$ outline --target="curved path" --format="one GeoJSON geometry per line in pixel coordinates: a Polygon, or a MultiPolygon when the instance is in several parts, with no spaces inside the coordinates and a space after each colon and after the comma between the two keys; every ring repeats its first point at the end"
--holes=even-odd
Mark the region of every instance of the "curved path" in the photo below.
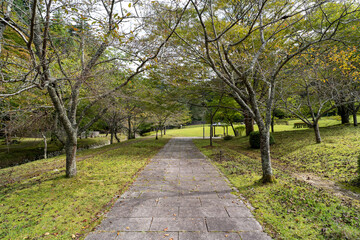
{"type": "Polygon", "coordinates": [[[89,234],[85,239],[90,240],[108,239],[125,240],[148,240],[152,239],[157,240],[161,239],[174,240],[193,240],[248,239],[265,240],[272,239],[262,232],[262,227],[255,219],[244,203],[231,193],[233,191],[225,179],[210,162],[195,146],[190,138],[176,138],[171,140],[152,160],[150,164],[143,170],[130,189],[120,197],[101,224],[97,227],[95,232],[89,234]]]}

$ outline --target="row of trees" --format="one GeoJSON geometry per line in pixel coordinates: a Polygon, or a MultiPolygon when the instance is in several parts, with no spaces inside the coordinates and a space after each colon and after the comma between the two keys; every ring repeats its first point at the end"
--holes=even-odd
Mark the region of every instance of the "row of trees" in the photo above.
{"type": "Polygon", "coordinates": [[[230,121],[239,113],[243,114],[247,133],[253,131],[253,121],[257,123],[260,133],[263,182],[272,182],[274,178],[271,165],[269,135],[275,109],[283,108],[315,128],[317,142],[321,142],[318,125],[319,118],[336,107],[345,120],[350,108],[354,114],[358,109],[358,61],[357,40],[358,4],[352,1],[270,0],[250,1],[198,0],[180,1],[136,1],[132,3],[121,1],[43,1],[32,0],[29,4],[11,0],[2,2],[0,19],[1,63],[2,88],[0,96],[7,99],[28,90],[35,95],[43,95],[52,106],[63,136],[67,155],[67,177],[76,175],[76,163],[75,158],[78,133],[88,128],[105,115],[112,132],[117,132],[118,124],[127,118],[130,137],[135,119],[125,111],[142,115],[142,119],[147,119],[148,115],[144,109],[152,109],[157,128],[163,127],[170,118],[182,121],[186,118],[186,106],[191,105],[206,108],[212,122],[217,112],[230,121]],[[130,82],[134,84],[122,90],[130,82]]]}

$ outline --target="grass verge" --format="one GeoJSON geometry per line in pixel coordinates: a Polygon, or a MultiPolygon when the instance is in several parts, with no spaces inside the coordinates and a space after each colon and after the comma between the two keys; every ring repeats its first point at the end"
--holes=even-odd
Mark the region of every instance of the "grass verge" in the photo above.
{"type": "Polygon", "coordinates": [[[167,141],[167,139],[161,139],[157,141],[150,139],[140,139],[107,146],[102,148],[82,151],[77,158],[83,160],[78,162],[78,175],[74,178],[68,179],[64,177],[65,173],[64,168],[57,168],[53,166],[51,172],[48,168],[60,161],[64,162],[64,155],[0,170],[0,176],[8,176],[10,170],[12,178],[17,180],[4,182],[0,189],[0,239],[71,239],[73,235],[79,238],[89,231],[100,222],[103,212],[109,209],[116,196],[122,193],[135,179],[136,173],[146,165],[149,161],[167,141]],[[41,170],[34,177],[31,173],[34,169],[41,170]],[[25,171],[30,171],[26,175],[25,171]]]}

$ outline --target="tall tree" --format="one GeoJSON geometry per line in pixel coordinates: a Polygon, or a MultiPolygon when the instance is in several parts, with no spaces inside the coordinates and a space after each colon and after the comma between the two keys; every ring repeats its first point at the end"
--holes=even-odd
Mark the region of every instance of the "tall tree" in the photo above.
{"type": "Polygon", "coordinates": [[[273,182],[274,178],[271,163],[269,138],[270,136],[271,116],[278,76],[284,66],[297,56],[313,45],[324,41],[333,39],[342,22],[343,18],[347,17],[357,9],[342,3],[329,3],[325,1],[255,1],[198,1],[192,0],[192,16],[196,15],[198,22],[186,25],[193,27],[191,31],[177,32],[177,36],[184,42],[184,50],[188,51],[210,67],[229,89],[237,102],[257,123],[260,134],[260,146],[263,176],[262,182],[273,182]]]}
{"type": "MultiPolygon", "coordinates": [[[[72,177],[76,175],[76,162],[77,134],[83,129],[79,129],[79,124],[90,109],[101,101],[124,86],[137,75],[145,71],[157,56],[162,48],[172,35],[181,20],[182,15],[188,4],[175,3],[174,8],[181,10],[175,21],[168,22],[171,26],[171,30],[166,34],[160,35],[153,39],[153,44],[141,40],[142,19],[146,19],[145,14],[149,13],[151,18],[151,11],[137,11],[142,4],[139,0],[133,4],[124,5],[124,1],[95,1],[88,3],[83,1],[63,2],[56,2],[51,0],[43,1],[32,0],[30,5],[25,8],[26,12],[17,13],[6,19],[5,13],[1,13],[0,21],[6,24],[7,28],[21,38],[22,43],[17,45],[10,43],[15,49],[20,49],[23,53],[21,57],[9,58],[3,55],[1,56],[8,71],[2,71],[3,76],[2,80],[6,85],[5,93],[0,94],[0,97],[10,97],[35,87],[47,91],[57,113],[58,118],[65,133],[66,167],[66,177],[72,177]],[[118,85],[109,91],[97,91],[95,96],[87,97],[88,104],[79,112],[79,104],[83,97],[83,91],[97,79],[101,79],[101,75],[105,69],[101,66],[110,62],[116,62],[118,68],[126,66],[129,70],[118,85]],[[62,22],[52,20],[53,13],[61,11],[62,22]],[[106,54],[109,49],[115,49],[116,57],[110,57],[106,54]],[[68,30],[66,34],[53,26],[60,25],[68,30]],[[126,62],[131,62],[133,66],[129,67],[126,62]],[[73,44],[69,50],[69,42],[73,44]]],[[[100,118],[107,109],[103,109],[88,123],[90,124],[100,118]]],[[[21,9],[18,5],[23,3],[20,1],[10,5],[14,8],[21,9]]]]}

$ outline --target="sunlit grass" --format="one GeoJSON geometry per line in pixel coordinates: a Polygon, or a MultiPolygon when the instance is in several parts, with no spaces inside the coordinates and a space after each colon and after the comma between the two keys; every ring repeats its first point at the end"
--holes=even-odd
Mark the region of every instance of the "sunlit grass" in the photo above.
{"type": "MultiPolygon", "coordinates": [[[[204,125],[194,125],[184,126],[180,129],[176,128],[166,130],[166,137],[204,137],[204,129],[205,131],[205,137],[209,137],[210,133],[210,127],[209,123],[204,125]]],[[[274,128],[275,132],[290,131],[300,131],[307,130],[307,128],[294,128],[294,123],[301,122],[301,120],[294,119],[296,120],[288,120],[288,125],[275,125],[274,128]]],[[[336,125],[341,123],[338,117],[323,117],[319,123],[320,127],[324,127],[336,125]]],[[[215,135],[219,135],[223,136],[228,134],[234,136],[233,130],[231,126],[228,126],[228,130],[221,126],[217,126],[215,129],[215,135]],[[225,129],[225,133],[224,130],[225,129]]],[[[254,130],[257,131],[258,129],[257,125],[254,125],[254,130]]],[[[235,128],[240,125],[236,124],[234,126],[235,128]]],[[[153,131],[150,135],[154,135],[153,131]]],[[[159,133],[160,137],[160,130],[159,133]]]]}

